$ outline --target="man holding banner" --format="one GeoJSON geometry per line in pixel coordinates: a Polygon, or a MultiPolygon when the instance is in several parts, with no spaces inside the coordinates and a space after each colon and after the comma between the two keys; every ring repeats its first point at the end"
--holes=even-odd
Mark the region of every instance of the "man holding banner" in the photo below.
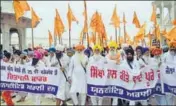
{"type": "MultiPolygon", "coordinates": [[[[94,64],[98,64],[103,65],[106,61],[106,60],[102,55],[101,57],[101,53],[102,49],[100,45],[94,45],[93,50],[94,53],[92,57],[91,56],[88,63],[88,67],[89,67],[94,64]]],[[[92,105],[102,105],[103,99],[103,97],[101,97],[91,96],[91,99],[92,105]]],[[[103,69],[102,71],[104,71],[103,69]]]]}
{"type": "MultiPolygon", "coordinates": [[[[162,63],[169,64],[175,64],[176,66],[176,41],[171,41],[169,47],[169,51],[164,55],[162,63]]],[[[165,97],[166,104],[160,104],[163,105],[174,105],[174,103],[175,97],[171,94],[166,94],[164,95],[165,97]]]]}
{"type": "MultiPolygon", "coordinates": [[[[108,63],[112,64],[116,64],[116,63],[120,64],[120,53],[118,56],[117,52],[117,48],[118,46],[115,41],[110,41],[108,47],[109,47],[109,51],[107,55],[106,54],[106,59],[108,63]]],[[[118,105],[118,99],[119,98],[116,97],[112,98],[112,105],[118,105]]]]}

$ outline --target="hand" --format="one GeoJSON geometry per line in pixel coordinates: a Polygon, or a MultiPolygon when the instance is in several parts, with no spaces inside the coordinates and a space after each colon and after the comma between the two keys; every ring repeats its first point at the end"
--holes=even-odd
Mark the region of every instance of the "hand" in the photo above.
{"type": "Polygon", "coordinates": [[[69,78],[68,76],[68,81],[71,85],[72,81],[70,77],[69,78]]]}
{"type": "Polygon", "coordinates": [[[59,69],[62,71],[64,71],[64,68],[62,67],[59,69]]]}

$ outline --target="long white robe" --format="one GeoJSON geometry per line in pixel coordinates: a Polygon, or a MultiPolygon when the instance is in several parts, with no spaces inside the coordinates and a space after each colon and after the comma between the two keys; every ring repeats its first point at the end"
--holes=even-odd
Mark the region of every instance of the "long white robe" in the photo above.
{"type": "MultiPolygon", "coordinates": [[[[68,89],[69,89],[67,85],[66,79],[67,77],[67,73],[69,65],[69,57],[65,54],[64,53],[60,60],[62,67],[63,68],[65,69],[64,72],[66,76],[64,76],[63,72],[61,76],[62,77],[59,84],[59,91],[56,96],[56,98],[58,98],[62,100],[66,100],[64,99],[68,98],[68,89]]],[[[53,62],[54,64],[57,63],[55,67],[57,67],[59,70],[61,68],[58,62],[57,58],[55,58],[53,62]]],[[[61,69],[60,71],[62,71],[61,69]]]]}
{"type": "Polygon", "coordinates": [[[80,58],[80,55],[77,53],[75,53],[72,57],[70,61],[69,68],[68,77],[70,77],[72,81],[70,91],[70,93],[79,93],[86,94],[87,92],[87,86],[86,77],[86,73],[83,67],[81,66],[83,65],[86,69],[86,64],[88,61],[88,57],[83,54],[82,53],[80,58]],[[81,64],[82,61],[82,65],[81,64]]]}

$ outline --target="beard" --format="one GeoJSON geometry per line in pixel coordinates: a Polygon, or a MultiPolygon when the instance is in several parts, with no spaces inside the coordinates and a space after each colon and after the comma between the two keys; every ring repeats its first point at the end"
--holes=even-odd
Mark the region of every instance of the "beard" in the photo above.
{"type": "Polygon", "coordinates": [[[100,58],[100,54],[94,54],[94,58],[97,62],[100,58]]]}
{"type": "Polygon", "coordinates": [[[127,61],[130,62],[132,62],[134,59],[134,57],[127,57],[127,61]]]}
{"type": "Polygon", "coordinates": [[[38,63],[39,59],[33,58],[32,61],[32,66],[34,66],[38,63]]]}
{"type": "Polygon", "coordinates": [[[113,56],[117,53],[114,51],[109,51],[109,53],[112,57],[113,56]]]}

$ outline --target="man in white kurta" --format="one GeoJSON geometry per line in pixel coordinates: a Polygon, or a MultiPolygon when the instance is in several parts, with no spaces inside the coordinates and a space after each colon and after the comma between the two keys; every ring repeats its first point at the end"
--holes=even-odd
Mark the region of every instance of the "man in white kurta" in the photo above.
{"type": "MultiPolygon", "coordinates": [[[[92,57],[90,57],[87,67],[88,69],[92,64],[96,64],[97,63],[103,65],[106,61],[105,57],[101,56],[101,54],[100,54],[102,50],[101,46],[99,45],[94,45],[93,50],[94,53],[92,57]]],[[[94,106],[98,105],[102,105],[103,98],[101,97],[92,96],[91,99],[92,105],[96,105],[94,106]]]]}
{"type": "Polygon", "coordinates": [[[57,45],[56,48],[56,57],[54,59],[52,64],[50,65],[54,64],[53,65],[55,64],[55,68],[56,66],[59,70],[60,68],[60,71],[63,71],[63,74],[60,76],[62,76],[62,80],[60,80],[59,87],[59,91],[56,96],[56,105],[60,105],[61,103],[61,101],[63,101],[67,99],[68,98],[66,93],[69,93],[67,92],[66,91],[67,87],[66,89],[67,83],[66,81],[67,77],[67,73],[69,65],[69,57],[63,52],[64,50],[64,46],[60,45],[57,45]]]}
{"type": "MultiPolygon", "coordinates": [[[[121,67],[126,67],[128,71],[130,74],[131,75],[136,76],[140,74],[140,68],[139,63],[135,57],[134,56],[134,50],[132,48],[128,48],[125,50],[126,56],[126,58],[121,65],[123,66],[121,67]]],[[[131,101],[130,100],[129,105],[135,105],[135,101],[131,101]]]]}
{"type": "MultiPolygon", "coordinates": [[[[151,62],[154,68],[155,67],[157,69],[159,69],[162,62],[162,50],[158,48],[155,48],[152,50],[152,54],[155,56],[150,60],[153,62],[151,62]]],[[[166,99],[164,95],[155,95],[156,103],[158,105],[166,105],[166,99]]],[[[160,79],[159,78],[158,83],[161,83],[160,79]]]]}
{"type": "Polygon", "coordinates": [[[75,47],[76,51],[76,52],[72,57],[70,61],[69,68],[68,77],[70,84],[71,82],[70,94],[73,101],[74,105],[85,105],[86,100],[87,88],[86,75],[86,71],[85,69],[88,61],[88,57],[83,54],[84,46],[82,45],[78,45],[75,47]]]}
{"type": "MultiPolygon", "coordinates": [[[[117,46],[116,42],[112,41],[111,41],[108,46],[109,46],[109,52],[106,56],[106,59],[108,63],[113,64],[117,64],[117,62],[119,62],[123,59],[120,58],[122,57],[117,55],[119,54],[120,56],[120,53],[117,53],[116,48],[117,50],[117,46]]],[[[114,99],[112,101],[112,105],[118,105],[118,99],[119,98],[115,97],[111,99],[114,99]]],[[[121,63],[118,63],[119,64],[121,63]]]]}
{"type": "MultiPolygon", "coordinates": [[[[168,52],[164,54],[164,55],[162,59],[162,63],[171,64],[175,64],[176,66],[176,41],[172,41],[170,44],[170,47],[168,52]]],[[[165,105],[174,105],[174,101],[175,97],[174,96],[170,94],[167,94],[165,95],[166,101],[167,104],[165,105]]]]}
{"type": "MultiPolygon", "coordinates": [[[[36,68],[39,67],[45,67],[45,64],[41,61],[42,57],[42,55],[39,51],[35,50],[37,51],[34,51],[34,57],[33,57],[31,62],[26,63],[26,65],[32,66],[36,68]]],[[[30,93],[30,97],[31,96],[33,101],[36,106],[42,105],[41,104],[41,94],[30,93]]]]}
{"type": "MultiPolygon", "coordinates": [[[[20,57],[22,54],[23,53],[19,50],[16,50],[14,53],[14,57],[15,59],[14,64],[25,64],[26,62],[20,57]]],[[[18,92],[17,94],[20,98],[20,99],[16,101],[18,102],[24,102],[27,95],[27,93],[25,92],[18,92]]]]}

